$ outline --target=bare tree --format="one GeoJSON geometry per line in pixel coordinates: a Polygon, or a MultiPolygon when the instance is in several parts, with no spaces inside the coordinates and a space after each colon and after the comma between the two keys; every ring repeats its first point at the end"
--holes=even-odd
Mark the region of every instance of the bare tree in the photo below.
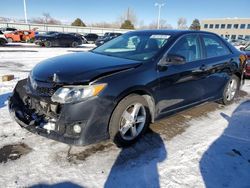
{"type": "Polygon", "coordinates": [[[109,28],[120,28],[120,23],[118,22],[95,22],[97,23],[92,23],[91,26],[94,27],[109,28]]]}
{"type": "MultiPolygon", "coordinates": [[[[172,25],[167,23],[167,21],[163,19],[161,19],[160,22],[160,28],[163,29],[173,29],[172,25]]],[[[139,28],[141,29],[157,29],[157,23],[158,22],[154,21],[152,22],[148,25],[144,25],[139,28]]]]}
{"type": "Polygon", "coordinates": [[[135,25],[137,24],[137,17],[135,11],[131,8],[130,7],[119,17],[118,21],[120,25],[126,20],[128,20],[135,25]]]}
{"type": "Polygon", "coordinates": [[[177,25],[178,25],[178,29],[188,29],[187,25],[187,21],[186,18],[182,17],[181,16],[178,20],[177,25]]]}
{"type": "Polygon", "coordinates": [[[43,13],[43,16],[42,17],[34,18],[30,21],[33,23],[44,24],[53,24],[58,25],[62,23],[60,21],[56,19],[51,17],[49,13],[43,13]]]}

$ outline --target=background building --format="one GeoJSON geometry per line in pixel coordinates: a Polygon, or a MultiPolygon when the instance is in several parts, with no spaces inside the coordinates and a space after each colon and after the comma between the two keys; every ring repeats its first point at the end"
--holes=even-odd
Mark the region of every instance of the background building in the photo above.
{"type": "Polygon", "coordinates": [[[203,30],[216,33],[224,37],[231,39],[243,39],[250,40],[250,18],[226,18],[222,19],[210,19],[202,20],[201,23],[201,30],[203,30]]]}

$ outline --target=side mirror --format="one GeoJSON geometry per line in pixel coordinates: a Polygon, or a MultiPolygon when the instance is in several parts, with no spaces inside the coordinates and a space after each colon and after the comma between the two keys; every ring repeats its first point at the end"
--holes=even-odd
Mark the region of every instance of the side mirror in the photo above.
{"type": "Polygon", "coordinates": [[[166,64],[170,64],[177,65],[185,64],[186,62],[186,61],[185,57],[180,55],[174,54],[168,54],[166,57],[166,64]]]}
{"type": "Polygon", "coordinates": [[[246,48],[242,47],[241,46],[240,51],[245,51],[245,49],[246,48]]]}
{"type": "Polygon", "coordinates": [[[178,65],[185,64],[186,62],[186,61],[185,57],[184,57],[180,55],[173,54],[169,54],[161,60],[158,64],[158,67],[159,71],[164,71],[168,69],[168,65],[178,65]]]}

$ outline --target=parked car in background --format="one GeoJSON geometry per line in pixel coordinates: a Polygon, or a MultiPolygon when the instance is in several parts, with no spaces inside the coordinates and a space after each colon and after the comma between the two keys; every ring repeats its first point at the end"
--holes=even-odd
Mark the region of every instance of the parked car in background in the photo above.
{"type": "Polygon", "coordinates": [[[47,32],[35,35],[35,39],[34,43],[38,45],[40,44],[42,38],[44,38],[44,36],[47,36],[59,33],[61,32],[52,31],[48,31],[50,32],[47,32]]]}
{"type": "Polygon", "coordinates": [[[250,76],[250,44],[245,47],[240,49],[243,51],[244,51],[247,57],[247,60],[245,74],[246,78],[249,78],[250,76]]]}
{"type": "Polygon", "coordinates": [[[5,34],[6,33],[10,33],[14,31],[18,31],[17,30],[16,28],[4,27],[6,28],[0,28],[0,32],[1,31],[5,34]]]}
{"type": "Polygon", "coordinates": [[[77,46],[82,44],[82,40],[78,37],[75,36],[71,34],[59,33],[53,33],[55,34],[40,36],[38,41],[37,39],[35,42],[35,43],[41,46],[50,47],[57,47],[55,46],[62,47],[77,47],[77,46]]]}
{"type": "Polygon", "coordinates": [[[116,37],[122,35],[122,33],[112,32],[106,32],[103,37],[116,37]]]}
{"type": "Polygon", "coordinates": [[[105,33],[104,36],[98,38],[95,43],[97,47],[98,46],[99,46],[107,42],[108,41],[109,41],[123,34],[119,33],[114,33],[108,32],[110,33],[105,33]]]}
{"type": "Polygon", "coordinates": [[[0,46],[2,46],[6,44],[7,42],[8,44],[7,40],[2,31],[0,31],[0,46]]]}
{"type": "Polygon", "coordinates": [[[95,43],[99,36],[98,35],[93,33],[91,33],[83,35],[84,44],[85,43],[95,43]]]}
{"type": "Polygon", "coordinates": [[[242,39],[232,39],[228,41],[232,44],[232,45],[237,47],[240,46],[244,46],[248,44],[250,42],[248,40],[242,39]]]}
{"type": "Polygon", "coordinates": [[[67,33],[73,35],[80,38],[82,41],[82,43],[86,43],[85,40],[86,40],[82,34],[78,33],[67,33]]]}
{"type": "Polygon", "coordinates": [[[32,41],[35,37],[35,32],[31,30],[18,30],[10,33],[6,33],[4,34],[8,41],[9,42],[17,42],[28,41],[32,39],[32,41]]]}
{"type": "Polygon", "coordinates": [[[70,144],[84,145],[104,140],[109,138],[119,146],[129,146],[138,140],[148,128],[150,123],[160,118],[208,101],[220,101],[225,104],[231,103],[239,90],[243,75],[245,60],[245,55],[220,37],[213,33],[199,31],[155,30],[147,31],[133,31],[118,37],[88,52],[68,54],[43,61],[35,66],[27,78],[18,82],[8,104],[12,116],[22,127],[30,131],[46,137],[70,144]]]}
{"type": "Polygon", "coordinates": [[[56,33],[60,33],[61,32],[53,31],[47,31],[49,32],[40,33],[35,36],[37,37],[47,35],[51,35],[56,33]]]}

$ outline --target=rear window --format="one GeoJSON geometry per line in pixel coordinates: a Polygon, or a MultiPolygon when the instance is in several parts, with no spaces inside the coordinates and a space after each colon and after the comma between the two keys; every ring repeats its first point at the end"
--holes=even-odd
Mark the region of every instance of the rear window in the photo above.
{"type": "Polygon", "coordinates": [[[223,44],[222,40],[215,36],[211,35],[206,35],[202,37],[204,42],[207,58],[217,57],[227,55],[231,53],[227,46],[224,45],[226,44],[223,44]]]}

